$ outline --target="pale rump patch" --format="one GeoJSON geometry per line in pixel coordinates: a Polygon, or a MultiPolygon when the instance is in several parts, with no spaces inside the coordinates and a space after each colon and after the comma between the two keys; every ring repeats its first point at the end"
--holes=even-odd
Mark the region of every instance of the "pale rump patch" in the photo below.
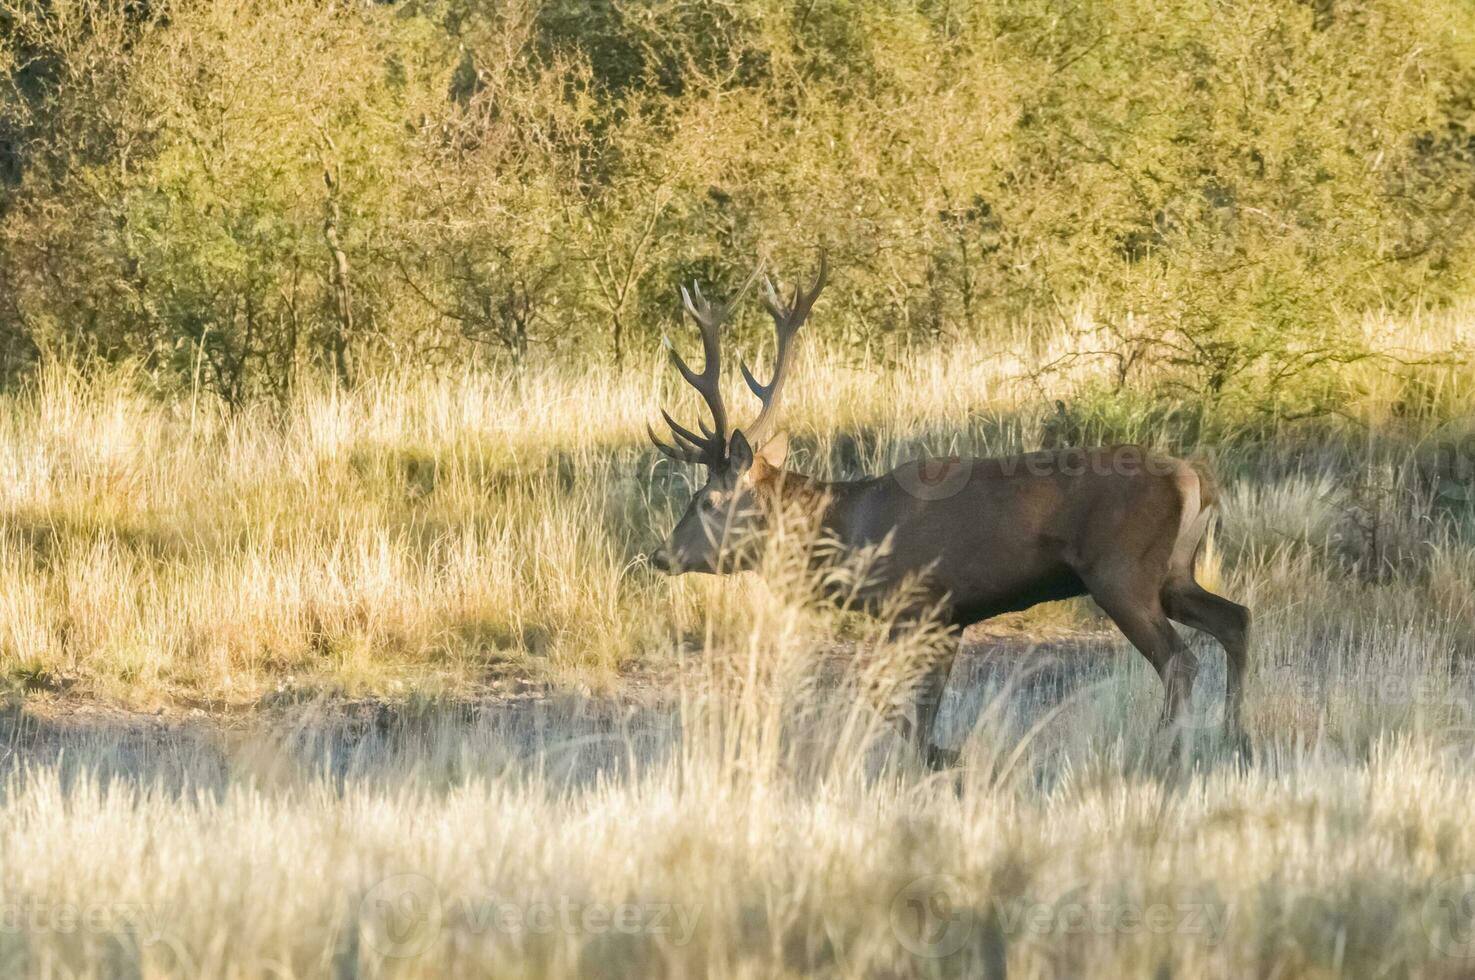
{"type": "Polygon", "coordinates": [[[1213,513],[1213,505],[1203,506],[1200,478],[1194,468],[1184,465],[1175,477],[1175,484],[1180,492],[1182,505],[1178,532],[1170,559],[1170,573],[1176,575],[1187,574],[1191,579],[1196,552],[1213,513]]]}

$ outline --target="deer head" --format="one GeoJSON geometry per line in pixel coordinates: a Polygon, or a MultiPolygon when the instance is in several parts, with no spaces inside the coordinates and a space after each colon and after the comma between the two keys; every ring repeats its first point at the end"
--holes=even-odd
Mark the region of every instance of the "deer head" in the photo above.
{"type": "Polygon", "coordinates": [[[704,465],[708,479],[696,493],[664,545],[650,556],[651,565],[672,575],[690,571],[712,573],[735,571],[752,567],[760,552],[771,515],[760,489],[781,470],[786,454],[787,440],[777,432],[777,416],[796,335],[826,282],[827,262],[822,253],[818,274],[808,290],[796,286],[787,302],[781,299],[772,282],[765,277],[762,299],[774,321],[777,339],[774,372],[768,384],[759,383],[745,363],[740,364],[743,377],[762,405],[757,418],[745,429],[730,430],[720,388],[721,363],[720,330],[758,273],[755,273],[730,302],[713,306],[695,285],[679,290],[684,310],[697,323],[703,341],[704,361],[702,372],[693,371],[672,347],[669,356],[680,375],[702,396],[712,417],[711,425],[699,420],[697,433],[679,424],[663,408],[660,413],[674,436],[671,444],[663,443],[648,426],[650,437],[660,451],[674,460],[704,465]]]}

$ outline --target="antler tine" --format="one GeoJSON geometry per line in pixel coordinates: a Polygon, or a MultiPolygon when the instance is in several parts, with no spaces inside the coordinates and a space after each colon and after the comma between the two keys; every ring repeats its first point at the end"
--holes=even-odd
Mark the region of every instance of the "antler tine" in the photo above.
{"type": "Polygon", "coordinates": [[[739,300],[745,295],[761,270],[755,269],[735,296],[725,304],[714,305],[704,296],[698,283],[680,287],[679,292],[684,310],[697,323],[703,344],[703,366],[700,372],[693,370],[668,341],[668,356],[684,380],[702,396],[712,416],[712,425],[699,419],[700,434],[680,425],[663,408],[661,414],[675,437],[675,447],[657,441],[658,448],[672,458],[718,466],[725,460],[727,451],[728,419],[720,388],[721,368],[720,334],[722,328],[739,300]]]}
{"type": "Polygon", "coordinates": [[[682,448],[700,450],[712,438],[711,434],[700,436],[676,422],[665,410],[661,409],[661,414],[677,441],[678,447],[682,448]]]}
{"type": "Polygon", "coordinates": [[[826,282],[828,273],[827,256],[821,251],[819,270],[809,290],[803,290],[796,283],[791,301],[786,305],[781,302],[772,282],[766,278],[762,301],[775,322],[776,344],[774,371],[770,382],[765,385],[758,382],[745,362],[740,362],[740,369],[748,386],[762,403],[759,415],[745,433],[750,443],[758,448],[772,436],[789,362],[792,342],[826,282]]]}
{"type": "Polygon", "coordinates": [[[724,305],[715,309],[702,295],[698,285],[694,282],[690,291],[685,287],[680,288],[684,309],[697,322],[703,345],[703,369],[699,372],[693,371],[672,346],[670,350],[670,359],[686,382],[702,396],[712,416],[712,426],[710,431],[703,425],[704,438],[691,433],[687,436],[705,449],[716,449],[715,459],[720,459],[726,448],[727,416],[720,388],[720,328],[730,312],[724,305]]]}
{"type": "Polygon", "coordinates": [[[694,463],[702,462],[704,457],[701,452],[683,446],[679,448],[667,444],[659,439],[652,427],[647,423],[647,434],[654,446],[664,455],[678,462],[694,463]]]}

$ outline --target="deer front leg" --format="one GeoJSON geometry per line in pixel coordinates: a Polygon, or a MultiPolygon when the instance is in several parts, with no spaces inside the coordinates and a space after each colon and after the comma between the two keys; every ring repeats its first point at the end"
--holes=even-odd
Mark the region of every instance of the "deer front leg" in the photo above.
{"type": "Polygon", "coordinates": [[[902,715],[898,722],[902,735],[910,742],[926,765],[933,770],[943,770],[956,765],[959,759],[959,751],[940,748],[933,740],[936,722],[943,696],[961,641],[956,639],[943,651],[939,652],[928,666],[917,686],[910,716],[902,715]]]}

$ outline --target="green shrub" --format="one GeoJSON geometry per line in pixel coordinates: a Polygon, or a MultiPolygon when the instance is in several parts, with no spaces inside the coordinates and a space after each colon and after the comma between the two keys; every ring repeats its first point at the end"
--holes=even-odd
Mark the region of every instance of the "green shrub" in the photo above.
{"type": "MultiPolygon", "coordinates": [[[[821,4],[528,0],[491,9],[462,0],[326,6],[295,0],[138,4],[129,0],[0,0],[0,368],[12,378],[41,356],[139,361],[164,383],[200,383],[236,403],[289,391],[301,369],[327,368],[350,382],[361,368],[392,359],[631,356],[674,325],[673,283],[690,275],[731,284],[762,254],[789,276],[805,272],[822,242],[837,273],[815,328],[840,342],[910,344],[1053,320],[1083,308],[1123,386],[1146,384],[1252,412],[1307,413],[1338,403],[1340,365],[1370,354],[1351,324],[1362,310],[1447,302],[1469,282],[1475,238],[1475,10],[1447,0],[1396,0],[1355,8],[1284,1],[1083,4],[1022,0],[987,6],[882,0],[821,4]]],[[[740,334],[761,326],[748,310],[740,334]]]]}

